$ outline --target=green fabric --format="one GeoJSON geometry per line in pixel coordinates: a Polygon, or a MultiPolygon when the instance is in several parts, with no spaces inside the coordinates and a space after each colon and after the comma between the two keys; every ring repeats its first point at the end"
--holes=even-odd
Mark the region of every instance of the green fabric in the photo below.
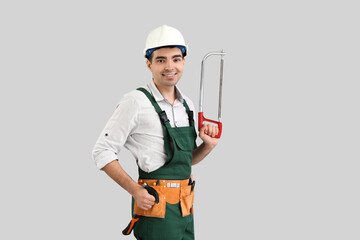
{"type": "Polygon", "coordinates": [[[134,236],[139,240],[194,240],[194,225],[193,214],[183,217],[182,218],[179,204],[167,204],[165,218],[159,218],[143,217],[139,220],[135,226],[134,231],[134,236]]]}
{"type": "MultiPolygon", "coordinates": [[[[154,98],[146,89],[142,88],[138,88],[138,90],[143,92],[148,98],[154,107],[159,116],[161,122],[163,127],[165,149],[168,156],[168,161],[161,168],[154,171],[150,173],[145,172],[139,168],[139,178],[144,179],[153,179],[176,180],[183,180],[189,178],[191,174],[192,151],[196,148],[196,142],[195,142],[197,135],[195,130],[193,116],[189,117],[190,127],[176,127],[172,128],[169,121],[161,121],[162,116],[167,115],[161,109],[154,98]]],[[[184,106],[189,114],[191,112],[185,100],[184,101],[184,106]]]]}
{"type": "MultiPolygon", "coordinates": [[[[189,178],[191,174],[192,152],[196,147],[196,139],[197,135],[195,129],[193,115],[184,99],[184,105],[189,117],[189,127],[176,127],[172,128],[169,121],[162,121],[161,118],[166,119],[166,113],[161,109],[152,95],[145,89],[140,88],[138,90],[143,92],[148,98],[154,107],[159,116],[163,128],[165,149],[168,156],[168,160],[161,168],[149,173],[142,171],[139,167],[139,179],[185,180],[189,178]]],[[[134,234],[137,240],[194,240],[194,232],[193,213],[183,218],[181,212],[180,203],[176,204],[172,204],[166,203],[166,211],[165,218],[141,217],[134,227],[134,234]]]]}

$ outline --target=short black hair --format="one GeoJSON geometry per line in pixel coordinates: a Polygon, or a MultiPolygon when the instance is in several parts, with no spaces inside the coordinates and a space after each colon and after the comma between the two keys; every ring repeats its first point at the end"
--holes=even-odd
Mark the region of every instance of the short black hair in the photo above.
{"type": "MultiPolygon", "coordinates": [[[[151,63],[152,61],[153,55],[155,51],[162,48],[175,48],[178,46],[163,46],[158,48],[149,55],[150,56],[145,56],[147,60],[148,59],[151,63]]],[[[186,54],[186,51],[185,54],[181,51],[182,55],[182,58],[184,58],[186,54]]]]}

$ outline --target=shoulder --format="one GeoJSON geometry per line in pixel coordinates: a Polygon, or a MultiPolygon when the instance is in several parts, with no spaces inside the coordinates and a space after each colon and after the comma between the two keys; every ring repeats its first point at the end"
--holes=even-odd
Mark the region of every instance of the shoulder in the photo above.
{"type": "Polygon", "coordinates": [[[183,94],[181,90],[177,87],[176,88],[177,94],[180,95],[183,100],[185,100],[190,109],[190,110],[195,111],[194,106],[194,104],[190,98],[183,94]]]}
{"type": "Polygon", "coordinates": [[[182,95],[183,98],[186,102],[190,109],[190,110],[195,111],[195,107],[193,101],[188,97],[184,95],[182,95]]]}
{"type": "MultiPolygon", "coordinates": [[[[130,92],[126,93],[118,103],[118,105],[123,104],[129,104],[140,107],[141,106],[145,103],[147,99],[144,93],[138,90],[133,90],[130,92]]],[[[146,89],[148,88],[144,87],[142,87],[146,89]]]]}

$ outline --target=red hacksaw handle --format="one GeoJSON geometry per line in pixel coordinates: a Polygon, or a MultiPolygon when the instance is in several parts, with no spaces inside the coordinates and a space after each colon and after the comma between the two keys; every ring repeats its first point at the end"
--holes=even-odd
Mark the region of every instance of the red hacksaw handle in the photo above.
{"type": "Polygon", "coordinates": [[[198,128],[199,132],[200,130],[203,125],[203,123],[204,121],[213,123],[217,124],[218,128],[218,134],[214,137],[216,138],[220,138],[222,131],[222,123],[220,122],[208,119],[205,118],[203,114],[203,112],[199,112],[198,115],[198,128]]]}

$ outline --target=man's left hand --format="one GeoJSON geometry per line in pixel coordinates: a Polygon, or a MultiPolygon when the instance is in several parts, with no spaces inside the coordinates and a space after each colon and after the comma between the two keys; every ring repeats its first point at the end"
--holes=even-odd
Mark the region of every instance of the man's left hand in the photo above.
{"type": "Polygon", "coordinates": [[[219,139],[214,137],[218,134],[219,130],[217,126],[210,124],[204,124],[200,130],[199,135],[199,136],[203,141],[206,144],[212,147],[212,148],[216,146],[218,142],[219,139]]]}

